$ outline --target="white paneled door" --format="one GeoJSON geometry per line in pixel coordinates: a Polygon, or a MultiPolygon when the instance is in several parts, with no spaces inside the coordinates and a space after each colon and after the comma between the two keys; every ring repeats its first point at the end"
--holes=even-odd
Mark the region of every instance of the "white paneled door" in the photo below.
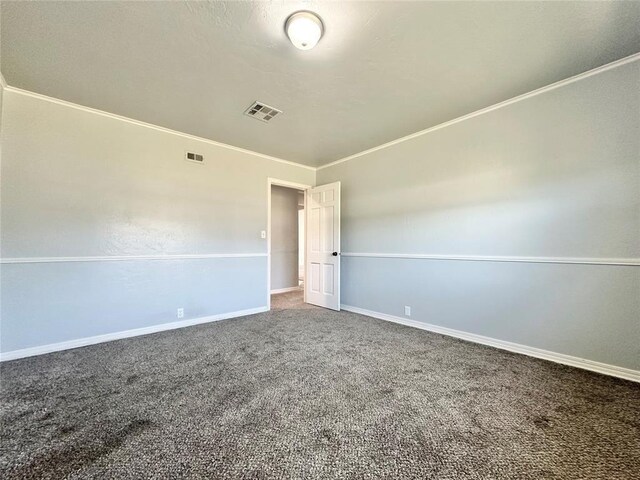
{"type": "Polygon", "coordinates": [[[306,206],[307,218],[306,276],[305,281],[305,290],[306,302],[323,307],[340,311],[340,181],[329,184],[308,189],[306,206]]]}

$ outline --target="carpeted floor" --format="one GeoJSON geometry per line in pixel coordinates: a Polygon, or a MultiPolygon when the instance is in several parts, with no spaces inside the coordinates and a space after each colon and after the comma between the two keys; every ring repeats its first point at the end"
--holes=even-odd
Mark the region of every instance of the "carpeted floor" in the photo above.
{"type": "Polygon", "coordinates": [[[10,362],[2,364],[0,472],[1,478],[328,478],[381,479],[388,478],[479,479],[640,479],[640,385],[635,384],[354,314],[302,307],[291,293],[275,299],[272,312],[10,362]]]}

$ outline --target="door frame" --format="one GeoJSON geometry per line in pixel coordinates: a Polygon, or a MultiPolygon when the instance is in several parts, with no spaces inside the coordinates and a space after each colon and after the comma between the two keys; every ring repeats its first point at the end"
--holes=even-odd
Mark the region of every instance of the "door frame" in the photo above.
{"type": "MultiPolygon", "coordinates": [[[[305,217],[306,217],[307,199],[307,190],[313,186],[302,184],[270,177],[267,177],[267,230],[266,234],[267,238],[267,283],[266,302],[267,310],[271,310],[271,229],[271,206],[272,202],[271,198],[272,188],[273,185],[304,191],[304,199],[305,217]]],[[[304,281],[307,282],[306,260],[307,226],[306,218],[304,227],[305,231],[304,260],[304,281]]]]}

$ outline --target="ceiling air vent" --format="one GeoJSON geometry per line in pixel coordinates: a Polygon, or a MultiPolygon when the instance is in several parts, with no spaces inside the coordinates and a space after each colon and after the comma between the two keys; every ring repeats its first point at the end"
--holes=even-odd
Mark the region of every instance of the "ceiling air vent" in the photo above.
{"type": "Polygon", "coordinates": [[[186,152],[186,160],[192,161],[198,163],[202,163],[204,162],[204,158],[202,154],[198,154],[193,152],[186,152]]]}
{"type": "Polygon", "coordinates": [[[264,122],[268,122],[274,118],[277,115],[283,112],[279,110],[260,102],[255,101],[245,112],[245,115],[255,118],[264,122]]]}

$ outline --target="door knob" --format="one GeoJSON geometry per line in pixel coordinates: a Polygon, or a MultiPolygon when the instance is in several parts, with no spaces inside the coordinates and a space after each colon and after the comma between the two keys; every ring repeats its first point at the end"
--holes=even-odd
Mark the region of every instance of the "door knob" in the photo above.
{"type": "Polygon", "coordinates": [[[334,252],[333,251],[332,256],[338,256],[338,252],[334,252]]]}

